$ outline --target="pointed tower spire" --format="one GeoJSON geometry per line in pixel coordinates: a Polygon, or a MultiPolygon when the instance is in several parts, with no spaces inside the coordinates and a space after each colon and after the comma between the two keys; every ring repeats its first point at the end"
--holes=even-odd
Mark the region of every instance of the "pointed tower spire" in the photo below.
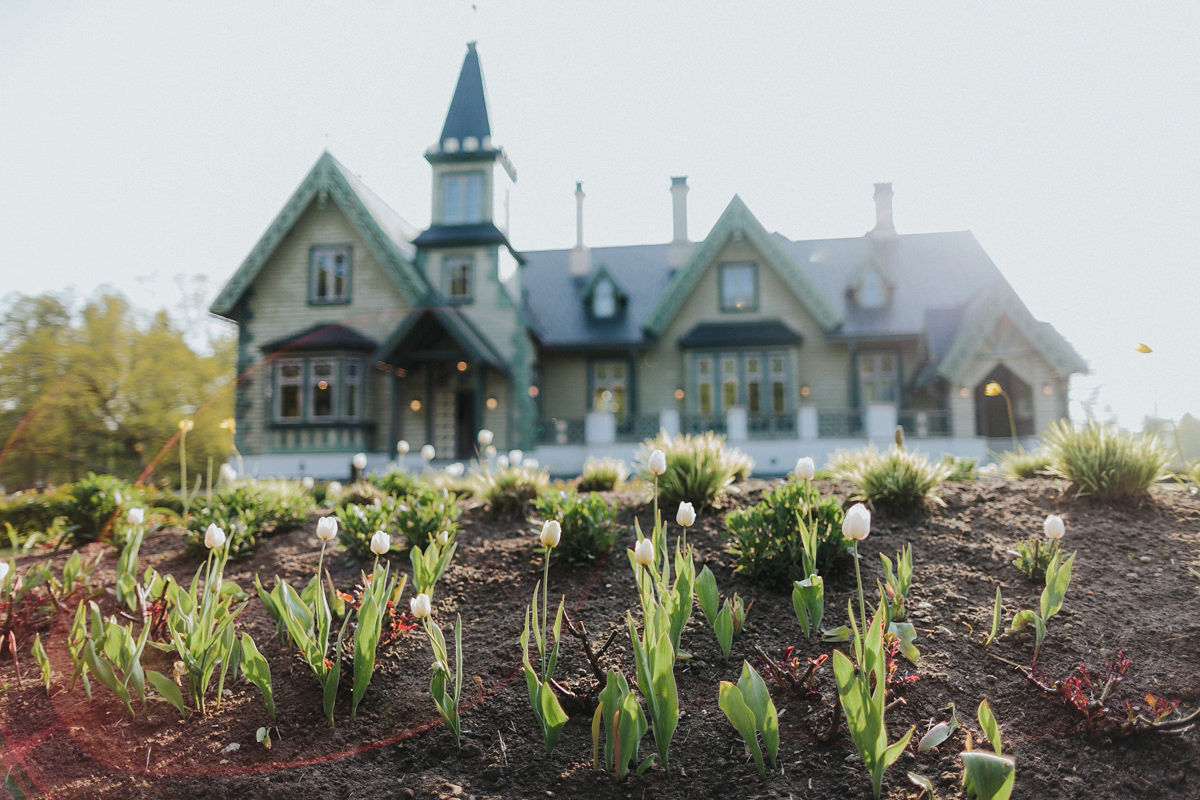
{"type": "Polygon", "coordinates": [[[484,85],[476,42],[468,42],[468,51],[462,65],[455,90],[438,143],[443,152],[468,151],[491,148],[491,133],[484,85]]]}

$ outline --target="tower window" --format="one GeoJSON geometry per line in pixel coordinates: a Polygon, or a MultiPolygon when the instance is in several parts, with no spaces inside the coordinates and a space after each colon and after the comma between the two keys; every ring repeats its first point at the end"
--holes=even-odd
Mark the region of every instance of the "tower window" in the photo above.
{"type": "Polygon", "coordinates": [[[480,172],[458,172],[441,175],[441,223],[446,224],[467,224],[480,222],[484,220],[483,187],[484,175],[480,172]]]}

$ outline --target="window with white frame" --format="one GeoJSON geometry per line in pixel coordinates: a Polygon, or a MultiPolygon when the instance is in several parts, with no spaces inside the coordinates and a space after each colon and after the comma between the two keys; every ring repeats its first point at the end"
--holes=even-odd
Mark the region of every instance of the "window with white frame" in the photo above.
{"type": "Polygon", "coordinates": [[[861,351],[857,354],[859,399],[861,405],[876,402],[896,402],[898,398],[897,386],[898,382],[898,369],[896,352],[889,350],[861,351]]]}
{"type": "Polygon", "coordinates": [[[469,224],[483,221],[484,213],[483,191],[484,177],[483,172],[456,172],[443,174],[441,178],[441,224],[469,224]]]}
{"type": "Polygon", "coordinates": [[[628,413],[628,390],[629,386],[628,375],[628,362],[624,360],[597,360],[592,363],[591,377],[592,391],[592,411],[609,411],[619,418],[624,418],[628,413]]]}
{"type": "Polygon", "coordinates": [[[350,246],[317,246],[310,250],[310,302],[317,304],[346,303],[350,301],[351,251],[350,246]]]}
{"type": "Polygon", "coordinates": [[[313,357],[282,359],[275,361],[272,410],[275,421],[286,423],[315,422],[334,422],[359,419],[362,413],[362,371],[361,360],[357,358],[313,357]]]}
{"type": "Polygon", "coordinates": [[[457,303],[466,303],[472,301],[474,264],[472,256],[467,255],[449,256],[443,260],[443,272],[445,277],[446,295],[449,301],[457,303]]]}
{"type": "Polygon", "coordinates": [[[733,312],[754,311],[758,309],[757,265],[752,262],[733,262],[719,264],[719,296],[720,310],[724,312],[733,312]]]}

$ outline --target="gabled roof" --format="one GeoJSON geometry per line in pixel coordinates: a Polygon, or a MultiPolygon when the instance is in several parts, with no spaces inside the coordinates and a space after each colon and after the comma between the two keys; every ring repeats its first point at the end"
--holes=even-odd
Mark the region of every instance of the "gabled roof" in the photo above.
{"type": "Polygon", "coordinates": [[[712,265],[719,252],[735,234],[740,234],[752,244],[826,331],[832,331],[842,324],[841,316],[833,305],[826,299],[779,241],[780,237],[773,236],[766,231],[736,194],[703,242],[696,247],[683,268],[675,276],[646,322],[647,332],[654,336],[660,335],[679,310],[698,282],[712,265]]]}
{"type": "Polygon", "coordinates": [[[299,333],[286,336],[263,345],[261,349],[267,353],[289,350],[350,350],[366,352],[374,351],[379,344],[353,329],[338,323],[322,323],[313,326],[299,333]]]}
{"type": "Polygon", "coordinates": [[[1025,335],[1053,369],[1063,376],[1078,372],[1087,373],[1087,365],[1071,346],[1050,324],[1036,320],[1008,283],[999,275],[989,288],[973,298],[964,310],[962,321],[947,352],[937,363],[936,374],[954,382],[965,369],[1001,316],[1007,316],[1014,326],[1025,335]]]}
{"type": "MultiPolygon", "coordinates": [[[[432,337],[440,330],[450,336],[466,355],[502,371],[508,372],[508,365],[486,337],[471,320],[465,310],[455,307],[434,305],[412,310],[376,351],[375,360],[387,362],[402,362],[400,366],[406,366],[409,362],[422,360],[431,353],[429,345],[432,337]]],[[[448,355],[444,353],[436,353],[436,357],[443,360],[448,355]]]]}
{"type": "Polygon", "coordinates": [[[612,275],[605,264],[600,264],[591,277],[582,287],[581,298],[584,304],[585,313],[589,313],[594,293],[599,285],[604,282],[608,282],[613,286],[614,296],[616,303],[616,314],[622,314],[628,301],[628,294],[617,279],[612,275]]]}
{"type": "Polygon", "coordinates": [[[411,243],[417,231],[391,209],[327,151],[322,154],[247,257],[210,306],[212,313],[234,320],[238,302],[307,208],[317,198],[331,198],[351,223],[385,272],[408,298],[419,298],[429,290],[426,280],[413,264],[415,249],[411,243]]]}

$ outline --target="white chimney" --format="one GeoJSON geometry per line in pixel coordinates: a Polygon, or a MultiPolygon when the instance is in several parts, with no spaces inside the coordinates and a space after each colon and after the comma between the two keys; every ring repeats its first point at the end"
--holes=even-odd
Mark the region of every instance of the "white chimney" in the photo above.
{"type": "Polygon", "coordinates": [[[677,268],[683,266],[691,252],[691,245],[688,239],[687,228],[687,194],[689,190],[686,176],[671,177],[671,187],[673,214],[673,239],[668,250],[668,267],[677,268]]]}
{"type": "Polygon", "coordinates": [[[896,232],[893,221],[892,203],[893,193],[891,182],[874,184],[874,198],[876,209],[876,220],[875,227],[870,233],[877,236],[895,236],[896,232]]]}
{"type": "Polygon", "coordinates": [[[583,203],[585,196],[581,182],[577,182],[575,191],[577,224],[577,239],[576,244],[570,255],[570,275],[575,276],[586,276],[590,270],[590,256],[589,249],[584,245],[583,232],[583,203]]]}

